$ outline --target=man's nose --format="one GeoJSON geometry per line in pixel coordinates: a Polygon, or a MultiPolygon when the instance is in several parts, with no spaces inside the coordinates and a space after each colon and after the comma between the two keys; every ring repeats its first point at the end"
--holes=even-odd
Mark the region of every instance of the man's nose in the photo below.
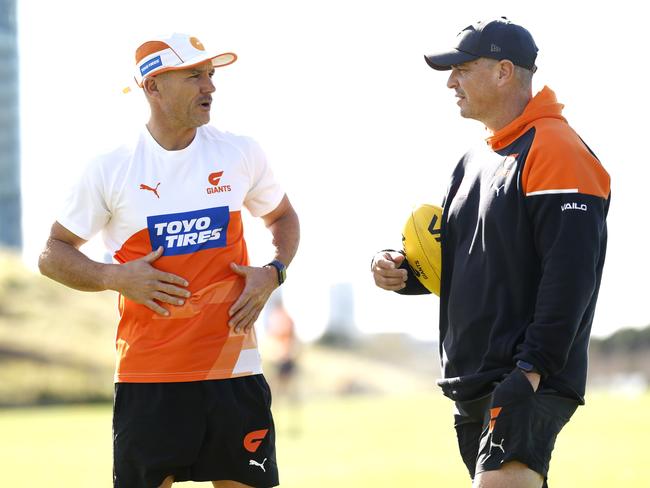
{"type": "Polygon", "coordinates": [[[447,87],[451,89],[455,89],[458,85],[455,70],[452,69],[451,73],[447,81],[447,87]]]}
{"type": "Polygon", "coordinates": [[[216,91],[216,89],[212,79],[208,76],[206,76],[201,86],[201,91],[204,93],[212,93],[216,91]]]}

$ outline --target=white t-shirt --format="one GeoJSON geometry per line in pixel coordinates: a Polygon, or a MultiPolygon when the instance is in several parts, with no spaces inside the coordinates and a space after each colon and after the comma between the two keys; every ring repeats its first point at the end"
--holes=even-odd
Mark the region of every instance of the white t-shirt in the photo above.
{"type": "Polygon", "coordinates": [[[156,142],[145,127],[134,143],[97,158],[91,163],[68,198],[58,219],[58,223],[86,241],[102,230],[104,243],[118,262],[123,263],[145,256],[162,244],[165,254],[154,263],[155,268],[179,275],[187,280],[192,295],[183,306],[163,305],[171,312],[169,317],[160,316],[144,306],[120,296],[121,319],[118,327],[116,345],[118,354],[115,380],[121,382],[166,382],[229,378],[259,373],[261,366],[254,330],[245,335],[232,333],[227,325],[229,308],[243,290],[244,280],[230,270],[229,263],[249,264],[241,217],[242,207],[246,207],[254,217],[262,216],[274,210],[283,198],[284,192],[276,182],[260,147],[252,139],[222,132],[210,126],[201,126],[189,147],[178,151],[167,151],[156,142]]]}

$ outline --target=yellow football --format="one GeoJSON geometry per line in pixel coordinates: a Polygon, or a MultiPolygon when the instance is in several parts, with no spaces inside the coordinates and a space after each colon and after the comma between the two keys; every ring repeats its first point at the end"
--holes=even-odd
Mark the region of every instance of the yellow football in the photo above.
{"type": "Polygon", "coordinates": [[[410,267],[420,282],[431,292],[439,296],[440,292],[441,262],[441,233],[442,207],[426,204],[421,204],[413,209],[404,226],[402,237],[403,249],[410,267]]]}

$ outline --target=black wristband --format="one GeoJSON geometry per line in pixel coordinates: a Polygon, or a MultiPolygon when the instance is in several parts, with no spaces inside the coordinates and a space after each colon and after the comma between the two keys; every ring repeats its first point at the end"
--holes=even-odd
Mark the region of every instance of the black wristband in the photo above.
{"type": "Polygon", "coordinates": [[[274,260],[269,263],[263,266],[266,267],[271,266],[275,268],[277,272],[278,284],[280,286],[285,282],[286,278],[286,267],[280,260],[274,260]]]}
{"type": "Polygon", "coordinates": [[[522,360],[518,360],[516,364],[517,367],[523,371],[529,373],[533,372],[534,373],[541,374],[537,368],[532,364],[528,362],[522,360]]]}

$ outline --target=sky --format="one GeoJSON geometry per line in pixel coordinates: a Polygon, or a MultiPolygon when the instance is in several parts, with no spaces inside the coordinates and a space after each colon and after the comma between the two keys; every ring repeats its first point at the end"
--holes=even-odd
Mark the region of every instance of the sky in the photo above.
{"type": "MultiPolygon", "coordinates": [[[[530,29],[540,49],[533,91],[549,85],[565,105],[564,115],[602,161],[612,178],[612,202],[608,219],[609,245],[593,333],[603,337],[622,327],[641,327],[650,324],[648,293],[650,227],[643,217],[648,208],[649,155],[643,148],[647,130],[649,68],[644,56],[646,40],[642,2],[548,1],[542,5],[518,1],[465,1],[461,3],[422,1],[218,1],[144,1],[18,0],[24,259],[33,268],[68,189],[91,156],[116,146],[148,120],[143,96],[137,90],[125,96],[121,90],[132,83],[134,49],[143,41],[165,33],[182,32],[197,36],[207,48],[238,53],[238,62],[216,72],[211,124],[222,130],[250,136],[259,141],[301,219],[302,243],[281,290],[303,339],[318,337],[328,323],[330,287],[341,283],[353,290],[355,326],[362,332],[404,332],[425,340],[436,338],[439,306],[437,297],[404,297],[375,288],[368,268],[375,250],[400,247],[401,230],[411,208],[418,203],[441,203],[451,172],[466,149],[488,136],[480,123],[460,118],[452,91],[446,88],[447,75],[427,68],[422,55],[452,46],[457,32],[479,19],[504,15],[530,29]]],[[[271,260],[270,235],[257,219],[244,220],[252,263],[260,265],[271,260]]],[[[84,250],[93,257],[102,256],[101,242],[91,241],[84,250]]]]}

